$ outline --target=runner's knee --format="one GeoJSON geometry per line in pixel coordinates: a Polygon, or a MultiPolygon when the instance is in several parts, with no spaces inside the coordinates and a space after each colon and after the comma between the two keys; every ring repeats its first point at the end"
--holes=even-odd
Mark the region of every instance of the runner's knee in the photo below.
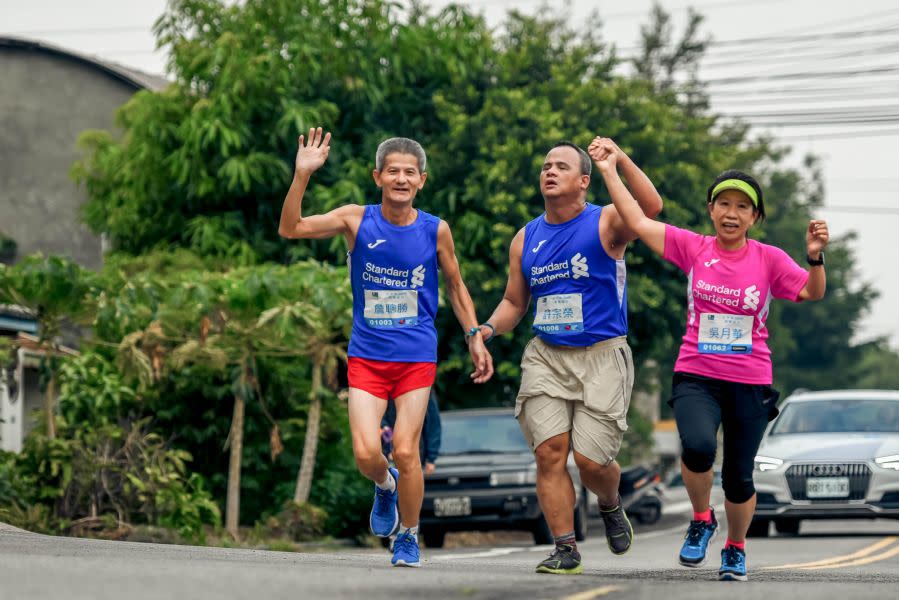
{"type": "Polygon", "coordinates": [[[396,445],[395,443],[393,450],[393,457],[398,466],[412,465],[416,462],[420,462],[419,450],[417,445],[413,447],[409,445],[396,445]]]}
{"type": "Polygon", "coordinates": [[[748,477],[736,475],[737,476],[722,476],[722,485],[726,499],[735,504],[741,504],[750,500],[755,493],[754,485],[751,472],[748,477]]]}
{"type": "Polygon", "coordinates": [[[358,468],[363,472],[370,470],[379,466],[385,460],[381,452],[381,447],[370,447],[354,444],[354,457],[358,468]]]}
{"type": "Polygon", "coordinates": [[[539,470],[551,470],[557,468],[561,465],[564,469],[568,454],[568,440],[566,436],[564,439],[552,438],[539,445],[535,450],[535,457],[539,470]]]}
{"type": "Polygon", "coordinates": [[[691,472],[702,473],[709,471],[713,467],[717,446],[717,439],[708,439],[682,440],[683,449],[682,454],[682,461],[691,472]]]}
{"type": "Polygon", "coordinates": [[[574,459],[580,473],[596,476],[601,476],[610,470],[612,463],[605,465],[600,464],[578,452],[574,452],[574,459]]]}

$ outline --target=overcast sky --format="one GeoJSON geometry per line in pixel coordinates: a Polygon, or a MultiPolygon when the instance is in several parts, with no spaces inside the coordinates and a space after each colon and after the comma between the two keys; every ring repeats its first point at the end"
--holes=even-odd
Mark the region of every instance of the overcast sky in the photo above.
{"type": "MultiPolygon", "coordinates": [[[[899,269],[892,239],[899,224],[899,103],[899,5],[893,0],[836,1],[828,0],[667,0],[661,3],[682,25],[689,5],[706,16],[704,31],[715,39],[701,70],[704,79],[718,82],[711,86],[713,107],[723,113],[745,115],[760,127],[778,126],[770,131],[793,146],[792,164],[810,151],[822,158],[827,188],[824,210],[817,217],[827,219],[835,237],[853,230],[860,235],[856,247],[860,281],[869,281],[882,293],[865,322],[862,337],[887,336],[894,348],[899,349],[899,269]]],[[[164,73],[165,55],[156,51],[150,26],[164,9],[166,0],[93,0],[89,3],[64,0],[0,0],[0,33],[42,40],[85,54],[95,55],[153,73],[164,73]]],[[[589,12],[597,9],[604,18],[603,38],[618,45],[620,55],[628,56],[638,43],[640,29],[652,4],[651,0],[573,0],[565,4],[571,23],[582,23],[589,12]]],[[[507,10],[514,9],[530,14],[543,9],[540,0],[468,0],[461,2],[484,14],[490,24],[498,26],[507,10]]],[[[796,231],[796,246],[804,244],[803,232],[796,231]]],[[[427,2],[436,8],[450,3],[442,0],[427,2]]]]}

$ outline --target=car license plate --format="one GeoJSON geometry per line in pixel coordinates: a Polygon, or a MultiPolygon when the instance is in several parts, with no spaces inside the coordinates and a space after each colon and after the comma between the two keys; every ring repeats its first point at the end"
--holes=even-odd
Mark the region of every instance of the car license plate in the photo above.
{"type": "Polygon", "coordinates": [[[471,514],[471,504],[470,497],[448,497],[444,498],[435,498],[434,503],[434,514],[438,517],[445,517],[466,516],[471,514]]]}
{"type": "Polygon", "coordinates": [[[811,478],[807,479],[807,497],[811,499],[814,498],[844,498],[849,496],[849,478],[845,477],[839,477],[835,478],[811,478]]]}

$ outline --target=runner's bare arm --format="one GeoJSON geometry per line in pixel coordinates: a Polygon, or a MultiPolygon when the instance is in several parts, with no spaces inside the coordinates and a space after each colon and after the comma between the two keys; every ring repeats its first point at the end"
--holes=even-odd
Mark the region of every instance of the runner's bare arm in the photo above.
{"type": "MultiPolygon", "coordinates": [[[[525,230],[521,229],[511,241],[509,256],[509,272],[506,290],[502,299],[489,319],[490,324],[495,328],[495,335],[499,335],[514,329],[527,312],[530,301],[530,292],[521,267],[525,230]]],[[[493,333],[487,328],[481,328],[482,337],[488,337],[493,333]]]]}
{"type": "Polygon", "coordinates": [[[600,171],[618,214],[629,229],[633,232],[652,250],[661,256],[664,252],[665,225],[647,216],[621,180],[616,167],[618,155],[613,145],[601,141],[590,145],[589,152],[600,171]]]}
{"type": "MultiPolygon", "coordinates": [[[[807,251],[808,257],[814,260],[819,260],[824,249],[828,245],[829,237],[827,223],[822,220],[810,220],[806,233],[807,251]]],[[[824,264],[810,267],[808,280],[805,287],[801,290],[799,296],[799,300],[819,300],[824,297],[826,290],[826,276],[824,264]]]]}
{"type": "MultiPolygon", "coordinates": [[[[469,292],[462,278],[451,232],[447,223],[441,220],[438,229],[438,258],[440,269],[443,273],[447,294],[457,319],[465,332],[477,327],[478,322],[473,302],[469,292]]],[[[493,376],[493,367],[492,358],[485,346],[480,335],[466,336],[468,347],[475,369],[471,376],[474,383],[484,383],[493,376]]]]}
{"type": "MultiPolygon", "coordinates": [[[[617,154],[618,167],[632,195],[639,205],[643,213],[650,218],[654,218],[661,212],[663,205],[662,199],[651,180],[633,161],[629,156],[620,149],[614,141],[609,138],[596,137],[590,147],[602,142],[615,150],[617,154]]],[[[638,238],[637,234],[628,227],[616,209],[612,213],[612,218],[610,222],[610,229],[614,236],[613,245],[625,244],[638,238]]]]}
{"type": "Polygon", "coordinates": [[[331,133],[322,134],[322,128],[309,129],[308,141],[304,143],[304,135],[299,136],[299,146],[296,158],[294,177],[282,207],[279,229],[279,233],[282,237],[296,239],[320,239],[342,234],[346,236],[351,232],[353,221],[360,220],[364,208],[357,205],[349,205],[337,208],[323,215],[302,217],[302,201],[312,174],[324,164],[329,154],[331,133]]]}

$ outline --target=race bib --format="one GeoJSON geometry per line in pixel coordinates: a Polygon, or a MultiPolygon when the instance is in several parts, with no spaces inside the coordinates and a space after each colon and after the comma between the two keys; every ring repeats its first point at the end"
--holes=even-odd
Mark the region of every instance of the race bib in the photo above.
{"type": "Polygon", "coordinates": [[[578,293],[560,294],[544,296],[537,299],[535,316],[533,328],[541,332],[550,334],[563,335],[578,333],[583,331],[582,295],[578,293]]]}
{"type": "Polygon", "coordinates": [[[754,317],[750,315],[742,315],[707,313],[702,313],[700,317],[698,343],[698,352],[705,354],[752,354],[752,330],[754,317]]]}
{"type": "Polygon", "coordinates": [[[363,315],[368,326],[377,329],[388,329],[404,327],[410,327],[418,325],[418,292],[414,290],[365,290],[365,303],[363,315]]]}

